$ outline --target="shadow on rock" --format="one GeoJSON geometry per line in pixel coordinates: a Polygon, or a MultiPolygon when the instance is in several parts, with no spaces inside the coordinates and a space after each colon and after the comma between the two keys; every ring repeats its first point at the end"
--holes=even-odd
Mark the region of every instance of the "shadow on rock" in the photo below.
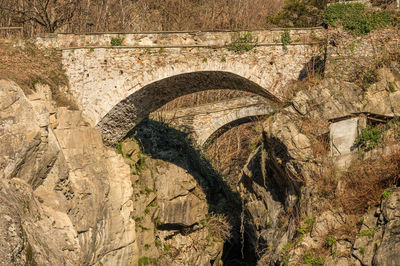
{"type": "Polygon", "coordinates": [[[210,162],[203,156],[200,150],[193,145],[185,133],[172,128],[166,124],[161,122],[148,119],[145,119],[128,134],[127,137],[135,138],[141,145],[144,153],[148,154],[154,159],[159,159],[176,165],[184,169],[195,178],[197,182],[202,188],[206,195],[207,203],[209,207],[209,213],[221,214],[227,217],[232,229],[231,232],[231,238],[225,242],[222,258],[221,258],[225,265],[256,265],[254,253],[252,250],[246,251],[246,257],[242,258],[240,250],[241,249],[240,226],[240,218],[242,211],[241,199],[237,192],[231,190],[222,177],[212,166],[210,162]]]}

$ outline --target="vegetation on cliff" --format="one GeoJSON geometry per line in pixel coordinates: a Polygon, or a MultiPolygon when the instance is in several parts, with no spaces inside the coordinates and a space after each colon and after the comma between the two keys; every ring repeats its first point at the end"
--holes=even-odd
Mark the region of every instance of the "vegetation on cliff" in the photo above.
{"type": "Polygon", "coordinates": [[[30,42],[26,42],[22,44],[7,40],[0,40],[0,79],[9,79],[15,82],[28,94],[36,90],[35,86],[42,84],[49,85],[52,93],[52,96],[58,106],[64,106],[76,109],[76,105],[63,89],[68,88],[68,80],[61,62],[61,57],[60,52],[53,49],[40,49],[30,42]]]}
{"type": "Polygon", "coordinates": [[[347,4],[333,4],[327,7],[324,15],[325,19],[324,21],[329,25],[337,27],[338,26],[342,26],[345,30],[350,32],[354,35],[364,35],[375,29],[386,27],[387,25],[392,24],[398,23],[396,15],[394,13],[393,18],[388,11],[373,11],[366,8],[363,4],[359,3],[349,3],[347,4]]]}

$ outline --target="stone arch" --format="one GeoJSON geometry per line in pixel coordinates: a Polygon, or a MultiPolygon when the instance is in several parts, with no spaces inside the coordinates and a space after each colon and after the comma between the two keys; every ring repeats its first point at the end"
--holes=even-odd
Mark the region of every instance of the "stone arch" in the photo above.
{"type": "Polygon", "coordinates": [[[126,134],[149,114],[168,102],[181,96],[192,93],[207,90],[225,89],[246,91],[251,92],[275,101],[279,100],[270,93],[254,82],[241,76],[230,72],[220,71],[201,71],[199,72],[192,72],[173,76],[151,83],[134,92],[114,106],[101,120],[96,127],[101,131],[104,142],[108,145],[113,145],[123,138],[126,134]]]}
{"type": "Polygon", "coordinates": [[[260,119],[266,115],[269,115],[267,114],[263,115],[258,115],[242,117],[225,124],[220,127],[211,134],[201,143],[201,147],[204,149],[208,149],[215,139],[222,135],[230,129],[237,126],[255,121],[255,120],[260,119]]]}
{"type": "Polygon", "coordinates": [[[244,116],[245,117],[240,117],[240,116],[235,120],[228,121],[227,123],[215,123],[215,126],[213,126],[211,134],[208,134],[203,137],[198,139],[198,144],[203,148],[207,149],[208,146],[217,138],[233,127],[252,122],[258,119],[262,119],[262,118],[271,114],[275,111],[271,110],[268,112],[260,112],[260,114],[244,116]]]}

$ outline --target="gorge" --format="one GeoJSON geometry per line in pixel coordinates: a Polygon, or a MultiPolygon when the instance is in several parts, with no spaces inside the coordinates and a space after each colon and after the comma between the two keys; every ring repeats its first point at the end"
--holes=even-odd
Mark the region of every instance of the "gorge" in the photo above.
{"type": "MultiPolygon", "coordinates": [[[[32,42],[3,43],[1,48],[14,58],[41,58],[43,69],[55,61],[65,72],[50,77],[57,85],[38,77],[30,89],[15,78],[0,80],[0,261],[6,265],[349,265],[400,265],[398,253],[400,244],[400,156],[399,149],[400,123],[398,119],[400,104],[400,38],[398,26],[378,29],[365,36],[354,36],[341,28],[276,29],[247,32],[218,31],[80,34],[48,34],[35,38],[32,42]],[[339,128],[336,123],[354,118],[356,126],[339,128]],[[347,134],[354,133],[354,140],[343,154],[347,134]],[[251,43],[240,41],[246,36],[251,36],[251,43]]],[[[17,64],[16,74],[24,67],[17,64]]]]}

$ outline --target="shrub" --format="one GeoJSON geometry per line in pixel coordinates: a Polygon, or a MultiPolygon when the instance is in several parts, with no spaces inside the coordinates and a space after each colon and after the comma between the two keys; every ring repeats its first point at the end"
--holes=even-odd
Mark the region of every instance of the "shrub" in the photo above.
{"type": "Polygon", "coordinates": [[[368,150],[375,148],[381,141],[382,139],[382,135],[383,131],[380,127],[371,125],[368,126],[362,130],[361,134],[356,138],[355,144],[363,149],[368,150]]]}
{"type": "Polygon", "coordinates": [[[327,239],[327,243],[326,243],[328,247],[334,246],[333,245],[336,241],[337,240],[333,237],[335,236],[329,235],[327,239]]]}
{"type": "Polygon", "coordinates": [[[370,85],[375,83],[379,81],[379,77],[377,71],[375,69],[371,69],[367,71],[364,74],[362,79],[363,85],[364,88],[368,88],[370,85]]]}
{"type": "Polygon", "coordinates": [[[325,259],[324,257],[314,257],[310,254],[308,254],[304,256],[304,262],[306,265],[310,265],[314,266],[319,265],[324,265],[325,259]]]}
{"type": "Polygon", "coordinates": [[[231,236],[231,230],[232,228],[227,219],[224,215],[220,214],[216,214],[212,213],[207,218],[205,224],[205,226],[208,230],[210,235],[219,239],[224,240],[228,240],[231,236]]]}
{"type": "Polygon", "coordinates": [[[324,14],[323,12],[327,2],[327,0],[286,0],[284,6],[278,14],[271,16],[267,16],[267,25],[281,27],[309,27],[321,25],[323,22],[324,14]]]}
{"type": "Polygon", "coordinates": [[[170,246],[168,244],[164,244],[164,250],[169,251],[170,250],[170,246]]]}
{"type": "Polygon", "coordinates": [[[374,237],[376,232],[378,232],[379,229],[376,227],[373,228],[361,230],[358,236],[361,237],[368,236],[366,237],[372,238],[374,237]]]}
{"type": "Polygon", "coordinates": [[[155,227],[158,227],[162,225],[162,223],[159,217],[158,217],[154,219],[154,223],[155,227]]]}
{"type": "Polygon", "coordinates": [[[138,266],[142,266],[154,264],[155,265],[157,264],[157,260],[156,258],[142,257],[140,258],[139,258],[138,262],[138,266]]]}
{"type": "Polygon", "coordinates": [[[117,147],[116,148],[118,153],[124,156],[123,152],[122,151],[122,141],[120,141],[117,145],[117,147]]]}
{"type": "Polygon", "coordinates": [[[365,252],[365,247],[360,247],[360,249],[359,249],[361,254],[364,254],[365,252]]]}
{"type": "Polygon", "coordinates": [[[283,45],[284,49],[287,49],[287,45],[291,43],[290,29],[289,31],[289,29],[285,29],[283,33],[282,31],[281,37],[281,41],[283,45]]]}
{"type": "Polygon", "coordinates": [[[371,11],[365,8],[364,4],[358,3],[339,3],[328,6],[325,12],[325,22],[329,25],[335,27],[342,26],[345,30],[349,32],[355,36],[359,36],[367,34],[371,31],[378,28],[384,27],[390,24],[393,20],[389,13],[385,11],[371,11]]]}
{"type": "Polygon", "coordinates": [[[382,158],[356,161],[342,177],[345,181],[344,185],[346,193],[340,197],[340,201],[345,213],[356,214],[364,214],[368,207],[379,203],[380,200],[385,189],[397,183],[400,175],[400,153],[398,152],[382,158]]]}
{"type": "Polygon", "coordinates": [[[250,32],[243,34],[240,32],[238,32],[232,36],[233,42],[229,45],[228,50],[237,52],[248,51],[249,51],[255,47],[256,42],[252,33],[250,32]]]}
{"type": "Polygon", "coordinates": [[[389,189],[385,189],[383,193],[382,194],[382,198],[385,199],[389,198],[391,194],[391,191],[389,189]]]}
{"type": "Polygon", "coordinates": [[[388,82],[388,88],[391,93],[392,91],[392,93],[397,91],[393,83],[392,82],[388,82]]]}
{"type": "Polygon", "coordinates": [[[114,46],[122,46],[123,44],[124,38],[118,37],[113,37],[115,38],[111,38],[111,45],[114,46]]]}
{"type": "Polygon", "coordinates": [[[298,230],[299,233],[303,236],[307,233],[307,229],[302,227],[301,226],[298,230]]]}
{"type": "Polygon", "coordinates": [[[354,71],[350,76],[348,81],[353,82],[360,87],[363,91],[367,91],[370,86],[375,83],[379,81],[379,77],[377,69],[378,65],[371,65],[373,66],[366,67],[360,66],[354,70],[354,71]]]}

